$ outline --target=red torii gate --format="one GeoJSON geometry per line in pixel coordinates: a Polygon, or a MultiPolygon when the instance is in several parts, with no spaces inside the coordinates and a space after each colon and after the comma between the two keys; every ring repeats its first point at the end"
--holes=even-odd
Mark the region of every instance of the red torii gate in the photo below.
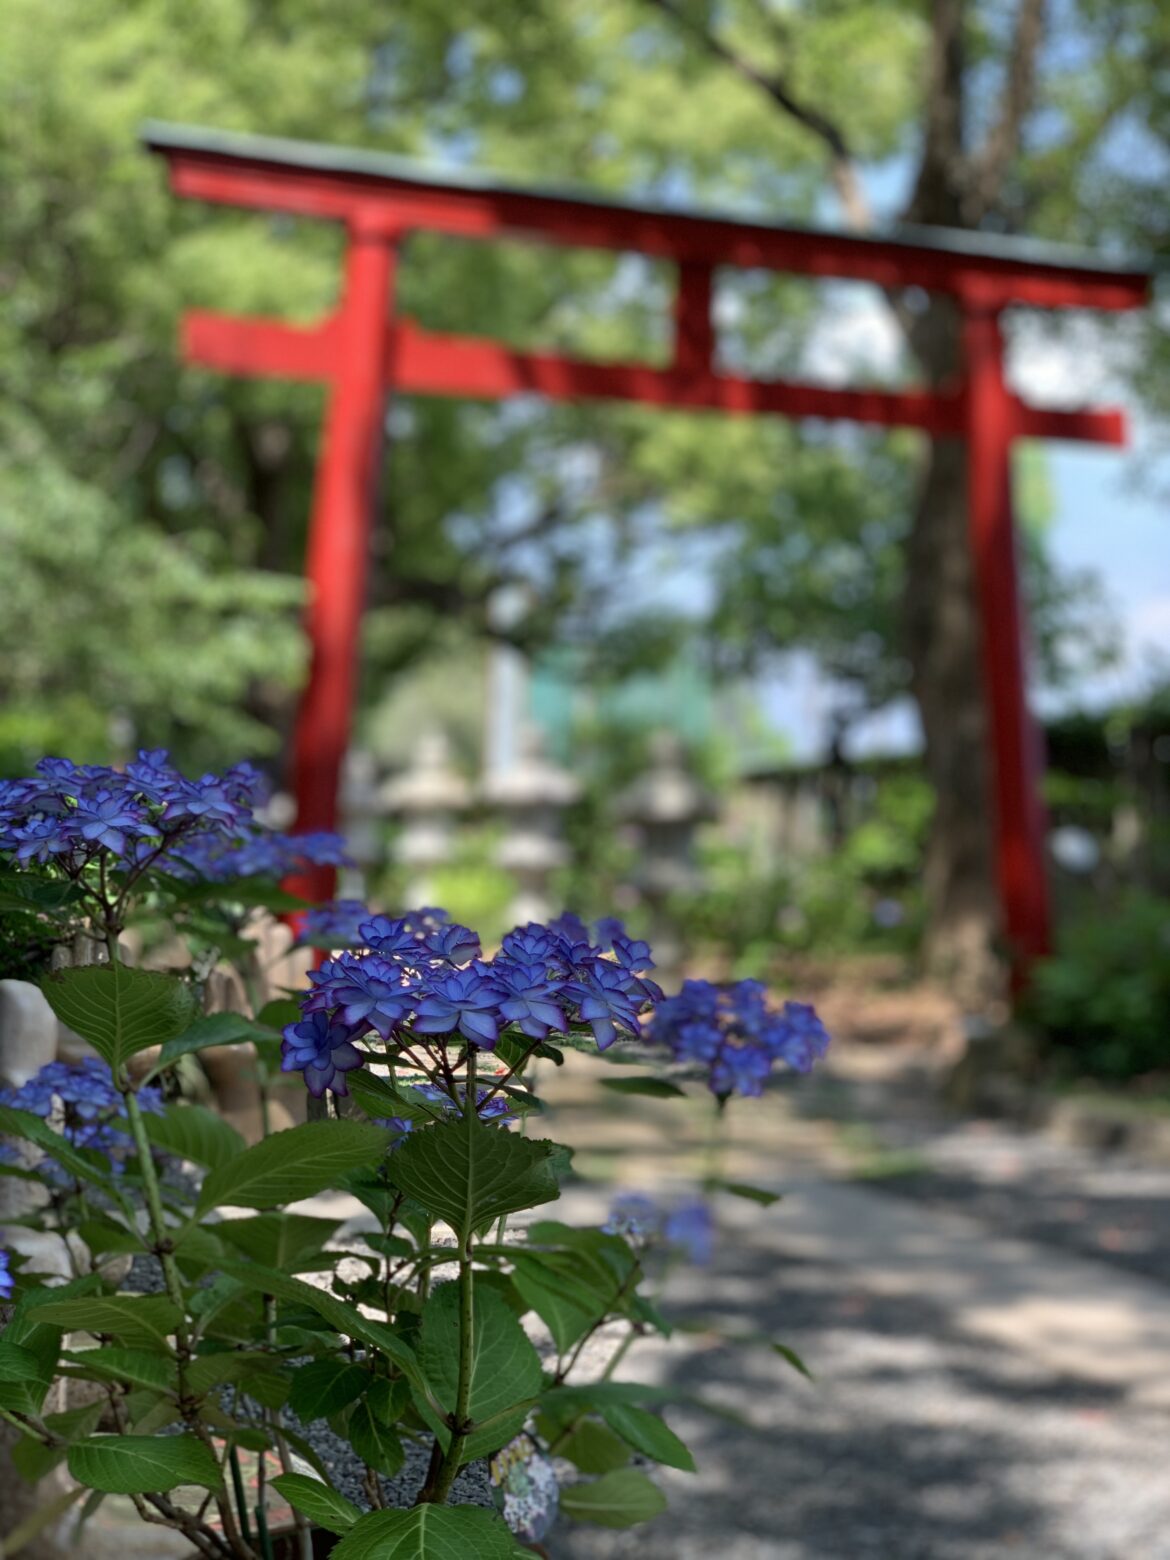
{"type": "MultiPolygon", "coordinates": [[[[469,172],[452,178],[395,157],[316,144],[150,123],[143,130],[144,143],[167,160],[172,190],[181,197],[338,221],[347,231],[344,285],[336,312],[310,328],[194,310],[184,317],[183,340],[186,359],[231,373],[326,381],[332,388],[318,464],[307,563],[311,670],[296,722],[292,760],[298,831],[335,828],[341,767],[350,734],[369,535],[390,392],[495,398],[534,393],[559,399],[616,398],[663,406],[846,420],[967,438],[970,529],[982,630],[982,675],[992,741],[997,880],[1005,932],[1020,967],[1048,947],[1049,937],[1039,739],[1027,709],[1023,610],[1019,593],[1010,484],[1011,445],[1023,436],[1124,444],[1125,420],[1117,410],[1064,411],[1031,407],[1005,385],[1000,315],[1007,306],[1129,310],[1146,302],[1149,275],[1138,267],[1110,266],[1049,246],[925,228],[878,239],[679,212],[500,184],[469,172]],[[678,264],[674,350],[670,367],[582,361],[553,354],[518,352],[487,339],[428,332],[394,310],[393,287],[400,242],[419,229],[482,239],[515,235],[566,245],[635,252],[678,264]],[[715,373],[711,277],[716,266],[763,268],[811,276],[859,279],[887,288],[919,287],[952,295],[962,316],[963,372],[949,389],[900,391],[834,389],[791,381],[759,381],[715,373]]],[[[297,884],[309,898],[331,895],[334,872],[319,868],[297,884]]]]}

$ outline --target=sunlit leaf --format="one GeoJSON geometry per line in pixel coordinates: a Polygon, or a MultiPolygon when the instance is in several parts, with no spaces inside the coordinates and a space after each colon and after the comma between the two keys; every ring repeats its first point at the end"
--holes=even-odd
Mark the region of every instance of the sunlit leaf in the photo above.
{"type": "Polygon", "coordinates": [[[458,1119],[409,1136],[389,1159],[386,1171],[393,1183],[419,1202],[429,1213],[447,1223],[460,1239],[503,1214],[543,1204],[560,1196],[549,1162],[553,1145],[520,1137],[474,1120],[469,1131],[466,1123],[458,1119]]]}
{"type": "Polygon", "coordinates": [[[361,1517],[332,1552],[332,1560],[472,1560],[512,1560],[518,1553],[516,1541],[501,1518],[480,1507],[426,1504],[407,1511],[376,1511],[361,1517]]]}

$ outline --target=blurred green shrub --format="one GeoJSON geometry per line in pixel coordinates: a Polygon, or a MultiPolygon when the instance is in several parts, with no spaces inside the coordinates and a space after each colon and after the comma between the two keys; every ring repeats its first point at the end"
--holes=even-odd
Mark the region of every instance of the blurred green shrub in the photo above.
{"type": "Polygon", "coordinates": [[[1066,1050],[1067,1060],[1077,1072],[1117,1082],[1170,1066],[1170,905],[1162,898],[1132,889],[1123,891],[1112,905],[1097,905],[1092,912],[1070,921],[1059,935],[1057,955],[1037,965],[1030,991],[1022,1004],[1022,1014],[1050,1040],[1066,1050]]]}
{"type": "Polygon", "coordinates": [[[1043,777],[1043,798],[1052,822],[1075,824],[1106,836],[1111,826],[1115,814],[1126,798],[1125,789],[1118,779],[1079,775],[1051,768],[1043,777]]]}
{"type": "Polygon", "coordinates": [[[921,873],[926,834],[933,803],[929,785],[919,777],[901,774],[880,780],[871,815],[850,832],[841,848],[826,855],[793,861],[779,871],[760,872],[751,849],[718,842],[704,851],[705,889],[675,907],[680,925],[691,941],[729,950],[735,977],[766,977],[778,952],[916,951],[922,929],[921,873]]]}

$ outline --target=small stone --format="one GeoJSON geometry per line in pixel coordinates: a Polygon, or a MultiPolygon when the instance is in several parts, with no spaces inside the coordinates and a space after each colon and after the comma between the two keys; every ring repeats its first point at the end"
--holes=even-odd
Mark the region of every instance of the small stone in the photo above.
{"type": "Polygon", "coordinates": [[[0,1086],[20,1088],[46,1065],[56,1059],[58,1039],[58,1020],[38,986],[29,982],[11,979],[0,980],[0,1086]]]}

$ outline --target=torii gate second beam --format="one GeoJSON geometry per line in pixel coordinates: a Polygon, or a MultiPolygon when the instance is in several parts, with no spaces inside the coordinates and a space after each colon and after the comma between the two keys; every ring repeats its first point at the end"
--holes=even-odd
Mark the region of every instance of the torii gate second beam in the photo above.
{"type": "MultiPolygon", "coordinates": [[[[1034,409],[1006,385],[999,315],[1009,306],[1129,310],[1147,301],[1149,276],[1141,267],[1107,266],[1053,248],[931,229],[873,238],[663,210],[501,185],[470,174],[455,180],[396,158],[342,148],[150,124],[143,140],[168,161],[172,189],[182,197],[338,221],[348,231],[344,284],[337,312],[314,328],[194,311],[183,322],[186,358],[231,373],[326,381],[332,388],[318,464],[307,563],[311,668],[294,735],[293,776],[299,832],[336,827],[340,778],[356,694],[358,637],[387,398],[393,391],[492,398],[534,393],[559,399],[614,398],[672,407],[856,421],[966,438],[970,530],[982,631],[982,677],[992,743],[997,878],[1004,929],[1019,971],[1050,944],[1037,733],[1027,709],[1024,630],[1011,502],[1011,446],[1022,436],[1125,443],[1121,412],[1034,409]],[[513,351],[490,340],[426,332],[393,310],[395,270],[401,239],[419,229],[483,239],[511,235],[670,259],[678,265],[674,359],[666,369],[513,351]],[[751,267],[951,294],[961,314],[963,371],[948,391],[854,390],[725,376],[713,367],[712,278],[715,266],[751,267]]],[[[335,874],[322,867],[297,883],[308,898],[329,898],[335,874]]]]}

